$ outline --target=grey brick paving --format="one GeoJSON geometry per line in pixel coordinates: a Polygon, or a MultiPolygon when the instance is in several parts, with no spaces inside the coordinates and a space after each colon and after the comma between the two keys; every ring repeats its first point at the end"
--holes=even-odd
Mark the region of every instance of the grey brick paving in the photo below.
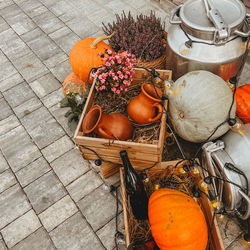
{"type": "Polygon", "coordinates": [[[114,206],[115,198],[110,194],[109,189],[102,185],[78,202],[81,211],[87,220],[93,228],[95,231],[99,229],[111,220],[115,215],[116,207],[114,206]],[[92,212],[95,211],[94,213],[92,212]]]}
{"type": "Polygon", "coordinates": [[[97,249],[99,250],[104,249],[97,237],[86,222],[79,213],[78,213],[73,216],[60,225],[50,233],[50,235],[55,245],[58,249],[66,250],[71,249],[77,250],[86,249],[97,249]]]}
{"type": "Polygon", "coordinates": [[[60,200],[55,203],[46,210],[39,215],[39,217],[42,223],[48,232],[52,231],[55,228],[64,221],[70,217],[78,211],[78,210],[76,206],[70,197],[71,196],[65,196],[60,200]]]}
{"type": "Polygon", "coordinates": [[[39,250],[54,250],[55,248],[48,234],[45,229],[41,227],[33,233],[13,247],[12,250],[26,250],[30,249],[39,250]]]}
{"type": "Polygon", "coordinates": [[[65,196],[66,192],[63,187],[62,183],[58,181],[58,180],[52,171],[50,171],[24,188],[24,190],[32,205],[34,209],[38,214],[42,212],[46,209],[64,196],[65,196]]]}
{"type": "Polygon", "coordinates": [[[11,167],[14,172],[17,171],[31,162],[41,156],[41,154],[35,145],[31,142],[30,138],[22,126],[18,126],[18,127],[12,130],[5,134],[0,136],[0,147],[7,160],[11,167]]]}
{"type": "Polygon", "coordinates": [[[0,98],[0,108],[1,106],[0,120],[2,120],[6,118],[13,113],[10,107],[7,103],[4,98],[0,98]]]}
{"type": "Polygon", "coordinates": [[[24,82],[4,92],[3,94],[6,100],[7,100],[11,107],[13,107],[13,108],[21,104],[35,96],[34,92],[32,90],[26,82],[24,82]]]}
{"type": "Polygon", "coordinates": [[[82,176],[67,186],[66,188],[74,201],[78,201],[85,196],[90,193],[102,184],[101,178],[99,178],[91,169],[90,171],[86,173],[82,176]]]}
{"type": "Polygon", "coordinates": [[[12,186],[16,183],[16,181],[15,177],[10,169],[7,170],[0,174],[0,193],[12,186]]]}
{"type": "Polygon", "coordinates": [[[41,98],[49,94],[57,89],[61,87],[61,85],[55,77],[50,73],[39,78],[33,82],[32,82],[29,84],[38,97],[41,98]]]}
{"type": "MultiPolygon", "coordinates": [[[[12,249],[17,250],[41,250],[64,249],[68,250],[83,249],[114,249],[115,217],[115,195],[109,192],[109,186],[119,183],[119,173],[104,180],[98,167],[84,160],[72,141],[73,133],[68,126],[67,120],[64,115],[69,108],[61,108],[57,105],[63,97],[61,85],[67,75],[72,72],[68,59],[71,48],[80,39],[91,37],[97,37],[103,35],[101,23],[113,22],[116,13],[131,11],[133,15],[141,13],[148,14],[153,9],[158,17],[165,18],[166,30],[169,26],[168,20],[171,10],[184,0],[123,0],[0,0],[0,105],[1,109],[0,118],[0,250],[12,249]]],[[[229,249],[246,249],[241,240],[244,227],[235,219],[231,220],[225,217],[220,223],[221,232],[225,246],[229,249]]],[[[249,80],[249,57],[242,74],[241,81],[245,83],[249,80]]],[[[123,217],[120,204],[119,213],[119,230],[123,232],[123,217]]],[[[126,249],[120,245],[119,249],[126,249]]]]}
{"type": "Polygon", "coordinates": [[[43,158],[45,157],[41,157],[39,158],[20,170],[15,173],[16,176],[22,187],[24,187],[26,186],[32,182],[37,179],[44,174],[50,171],[51,169],[49,165],[45,159],[43,158]]]}
{"type": "MultiPolygon", "coordinates": [[[[88,171],[89,171],[89,168],[87,162],[83,159],[81,155],[77,149],[71,149],[71,150],[65,153],[51,163],[51,166],[60,180],[64,185],[65,186],[72,182],[82,175],[88,171]]],[[[79,186],[79,192],[82,192],[81,188],[79,186]]],[[[88,185],[84,182],[83,181],[84,185],[88,185]]],[[[71,188],[73,189],[73,183],[71,188]]],[[[95,178],[95,180],[98,179],[99,178],[95,178]]],[[[75,185],[77,186],[76,182],[75,185]]]]}
{"type": "Polygon", "coordinates": [[[9,248],[10,248],[35,231],[41,226],[41,224],[33,210],[28,211],[28,212],[17,219],[12,223],[3,229],[2,228],[1,232],[6,243],[9,248]]]}
{"type": "Polygon", "coordinates": [[[31,207],[21,187],[17,184],[12,187],[6,190],[2,193],[0,195],[0,230],[17,218],[22,215],[29,210],[30,210],[31,207]]]}

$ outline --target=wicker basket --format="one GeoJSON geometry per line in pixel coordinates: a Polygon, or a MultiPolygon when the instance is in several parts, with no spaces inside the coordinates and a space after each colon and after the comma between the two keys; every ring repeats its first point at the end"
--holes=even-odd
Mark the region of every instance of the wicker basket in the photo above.
{"type": "Polygon", "coordinates": [[[154,60],[149,62],[145,62],[140,60],[141,61],[137,61],[137,63],[135,67],[153,68],[156,69],[166,69],[166,54],[165,52],[162,56],[154,60]]]}

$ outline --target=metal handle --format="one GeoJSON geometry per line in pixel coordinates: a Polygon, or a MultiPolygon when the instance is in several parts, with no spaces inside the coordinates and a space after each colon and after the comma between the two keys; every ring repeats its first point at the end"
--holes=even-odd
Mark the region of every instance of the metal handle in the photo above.
{"type": "Polygon", "coordinates": [[[180,9],[183,5],[180,5],[178,6],[174,9],[172,11],[170,17],[170,24],[180,24],[183,22],[180,20],[174,20],[175,15],[177,15],[177,13],[178,13],[180,9]]]}
{"type": "Polygon", "coordinates": [[[243,214],[241,214],[237,209],[237,213],[240,218],[244,220],[246,220],[250,215],[250,197],[247,196],[243,191],[239,190],[239,194],[241,195],[244,200],[245,198],[247,209],[246,207],[246,212],[243,214]]]}
{"type": "Polygon", "coordinates": [[[246,16],[246,21],[247,22],[245,22],[248,28],[248,32],[244,32],[239,30],[235,30],[234,33],[235,34],[242,37],[249,37],[250,35],[250,24],[249,26],[250,22],[250,21],[247,20],[248,19],[250,19],[250,14],[247,13],[246,16]]]}

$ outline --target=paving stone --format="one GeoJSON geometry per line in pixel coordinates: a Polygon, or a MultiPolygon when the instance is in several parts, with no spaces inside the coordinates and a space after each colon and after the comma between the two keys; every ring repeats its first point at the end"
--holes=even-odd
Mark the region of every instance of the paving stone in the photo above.
{"type": "Polygon", "coordinates": [[[30,16],[30,15],[33,11],[33,10],[43,6],[41,2],[37,0],[23,0],[21,1],[15,1],[18,6],[28,15],[30,16]]]}
{"type": "Polygon", "coordinates": [[[60,47],[62,49],[69,55],[72,48],[76,42],[80,40],[80,38],[67,27],[64,27],[54,32],[49,35],[60,47]]]}
{"type": "Polygon", "coordinates": [[[0,33],[10,28],[10,27],[6,21],[5,23],[5,21],[0,15],[0,33]]]}
{"type": "Polygon", "coordinates": [[[97,238],[93,231],[90,228],[79,212],[68,219],[51,232],[50,233],[52,240],[57,248],[61,250],[67,250],[72,249],[76,250],[89,249],[97,249],[99,250],[104,249],[100,242],[97,238]]]}
{"type": "Polygon", "coordinates": [[[24,239],[12,248],[10,249],[13,250],[55,250],[55,248],[47,232],[43,229],[45,228],[40,228],[26,238],[24,239]]]}
{"type": "Polygon", "coordinates": [[[8,169],[9,167],[2,153],[1,152],[0,150],[0,173],[1,173],[8,169]]]}
{"type": "Polygon", "coordinates": [[[42,98],[41,99],[41,100],[46,107],[49,108],[59,103],[64,97],[63,93],[62,88],[59,89],[46,96],[42,98]]]}
{"type": "Polygon", "coordinates": [[[23,56],[27,54],[31,51],[27,45],[22,41],[12,29],[8,29],[3,32],[0,33],[0,47],[5,54],[12,61],[23,56]]]}
{"type": "Polygon", "coordinates": [[[15,176],[13,175],[11,170],[9,169],[7,170],[1,174],[0,175],[0,193],[4,191],[15,184],[16,182],[15,176]]]}
{"type": "Polygon", "coordinates": [[[29,210],[30,210],[31,207],[27,199],[22,190],[18,184],[16,184],[16,185],[8,189],[2,193],[0,195],[0,229],[1,229],[20,216],[29,210]]]}
{"type": "Polygon", "coordinates": [[[68,57],[63,51],[56,54],[57,55],[49,56],[51,57],[46,60],[42,62],[50,69],[63,62],[67,60],[68,58],[68,57]]]}
{"type": "Polygon", "coordinates": [[[0,120],[2,120],[8,117],[13,113],[10,107],[7,103],[4,98],[0,98],[0,105],[1,109],[0,116],[0,120]]]}
{"type": "Polygon", "coordinates": [[[22,187],[24,187],[31,183],[32,182],[37,179],[44,174],[50,171],[51,169],[49,165],[46,160],[42,157],[39,158],[25,167],[15,173],[16,176],[22,187]]]}
{"type": "MultiPolygon", "coordinates": [[[[120,15],[123,11],[127,14],[130,10],[131,14],[135,14],[136,10],[136,8],[138,5],[139,3],[139,7],[138,8],[145,6],[145,1],[143,1],[144,3],[143,5],[140,0],[139,2],[138,0],[132,3],[129,1],[127,2],[123,1],[119,1],[115,0],[117,1],[111,1],[106,4],[105,3],[105,7],[108,7],[113,13],[114,14],[118,14],[120,15]]],[[[112,16],[113,20],[115,20],[114,16],[113,18],[112,16]]],[[[106,14],[103,16],[107,16],[106,14]]],[[[95,12],[94,15],[96,14],[95,12]]]]}
{"type": "Polygon", "coordinates": [[[7,78],[1,81],[0,82],[0,91],[2,91],[2,92],[7,90],[15,86],[24,81],[24,80],[20,74],[19,73],[15,73],[11,76],[10,76],[7,78]]]}
{"type": "Polygon", "coordinates": [[[31,142],[30,138],[22,126],[21,126],[16,127],[16,128],[1,136],[0,137],[0,147],[6,159],[14,172],[18,171],[20,169],[36,159],[41,156],[41,154],[36,146],[31,142]]]}
{"type": "Polygon", "coordinates": [[[7,5],[3,8],[0,8],[0,12],[1,16],[8,20],[17,15],[23,12],[22,11],[12,0],[12,3],[7,5]]]}
{"type": "Polygon", "coordinates": [[[19,35],[21,35],[29,31],[34,29],[36,26],[36,25],[25,13],[21,13],[19,14],[14,16],[9,19],[6,19],[9,24],[15,32],[19,35]]]}
{"type": "Polygon", "coordinates": [[[46,12],[47,10],[48,9],[44,6],[41,6],[30,10],[26,12],[28,16],[29,15],[32,19],[33,18],[42,14],[46,12]]]}
{"type": "Polygon", "coordinates": [[[9,248],[13,246],[32,233],[38,229],[41,225],[34,211],[32,210],[31,210],[17,219],[9,225],[2,229],[1,232],[6,243],[9,248]]]}
{"type": "Polygon", "coordinates": [[[53,74],[62,84],[65,79],[67,75],[68,76],[72,71],[71,67],[68,61],[69,60],[65,61],[50,69],[53,74]]]}
{"type": "Polygon", "coordinates": [[[55,90],[61,87],[61,85],[55,77],[50,73],[49,73],[34,81],[29,84],[38,97],[41,98],[49,94],[55,90]]]}
{"type": "Polygon", "coordinates": [[[56,140],[63,136],[65,133],[62,128],[58,124],[56,121],[47,110],[46,108],[42,107],[38,109],[20,119],[23,125],[27,130],[30,135],[38,146],[39,148],[43,148],[54,142],[56,140]]]}
{"type": "Polygon", "coordinates": [[[63,27],[64,25],[64,23],[59,20],[54,14],[49,11],[45,12],[40,15],[34,17],[33,19],[36,23],[45,33],[49,34],[63,27]]]}
{"type": "Polygon", "coordinates": [[[49,8],[59,0],[40,0],[40,2],[44,4],[47,8],[49,8]]]}
{"type": "Polygon", "coordinates": [[[30,53],[26,55],[13,61],[14,66],[15,66],[27,82],[30,82],[48,73],[48,70],[37,57],[34,53],[30,53]]]}
{"type": "Polygon", "coordinates": [[[14,108],[13,109],[16,115],[19,119],[29,114],[33,111],[41,107],[43,105],[37,97],[34,97],[14,108]]]}
{"type": "Polygon", "coordinates": [[[95,31],[99,29],[95,24],[86,17],[84,18],[80,17],[76,17],[76,18],[69,20],[71,21],[66,22],[66,25],[81,38],[86,38],[91,37],[91,36],[95,31]]]}
{"type": "Polygon", "coordinates": [[[15,115],[12,115],[10,116],[9,117],[5,119],[0,121],[0,136],[6,133],[14,128],[15,128],[21,124],[19,122],[15,115]]]}
{"type": "Polygon", "coordinates": [[[101,180],[97,174],[91,170],[90,171],[86,173],[67,186],[66,188],[68,191],[73,200],[76,202],[78,201],[85,196],[90,193],[98,187],[103,184],[101,180]]]}
{"type": "MultiPolygon", "coordinates": [[[[7,79],[18,72],[17,71],[15,68],[7,58],[1,53],[0,56],[0,82],[1,82],[7,79]]],[[[2,87],[1,90],[2,91],[3,91],[2,87]]]]}
{"type": "Polygon", "coordinates": [[[78,205],[82,213],[95,231],[96,231],[102,227],[107,223],[115,216],[116,207],[115,198],[110,194],[109,189],[104,186],[106,185],[103,185],[98,188],[82,199],[78,202],[78,205]]]}
{"type": "Polygon", "coordinates": [[[50,171],[39,178],[24,188],[24,190],[30,201],[34,209],[38,214],[42,212],[46,209],[64,196],[66,195],[66,191],[64,190],[62,185],[55,176],[52,171],[50,171]]]}
{"type": "Polygon", "coordinates": [[[58,1],[54,2],[56,3],[51,4],[49,8],[51,12],[53,12],[57,17],[61,17],[59,16],[66,14],[64,13],[72,12],[70,11],[74,10],[74,5],[73,5],[69,2],[64,0],[60,0],[58,1]]]}
{"type": "Polygon", "coordinates": [[[5,98],[8,102],[10,106],[14,108],[15,107],[34,97],[35,95],[32,90],[26,82],[24,82],[4,92],[3,93],[3,94],[5,98]]]}
{"type": "Polygon", "coordinates": [[[20,36],[22,40],[26,43],[28,43],[34,40],[39,38],[40,37],[44,36],[46,34],[38,27],[20,36]]]}
{"type": "MultiPolygon", "coordinates": [[[[114,218],[102,228],[96,232],[96,233],[100,239],[107,250],[111,250],[115,248],[114,236],[116,232],[116,227],[115,218],[114,218]]],[[[124,226],[124,222],[123,213],[120,213],[118,216],[118,229],[121,233],[125,233],[125,231],[122,227],[124,226]]]]}
{"type": "MultiPolygon", "coordinates": [[[[46,60],[52,56],[57,54],[57,53],[61,52],[61,49],[56,45],[52,39],[45,34],[44,33],[39,36],[38,37],[27,42],[28,45],[32,50],[42,61],[46,60]]],[[[27,33],[26,35],[28,36],[27,33]]]]}
{"type": "Polygon", "coordinates": [[[7,250],[7,248],[4,242],[2,241],[4,240],[0,240],[0,250],[7,250]]]}
{"type": "Polygon", "coordinates": [[[48,146],[42,150],[42,153],[49,163],[50,162],[51,162],[60,156],[65,154],[67,152],[75,146],[68,136],[64,135],[66,136],[64,136],[48,146]]]}
{"type": "Polygon", "coordinates": [[[220,231],[224,246],[226,248],[233,242],[235,241],[237,237],[241,234],[243,229],[241,228],[240,224],[236,218],[230,218],[226,216],[225,216],[222,218],[217,217],[218,219],[219,227],[220,231]]]}
{"type": "Polygon", "coordinates": [[[243,68],[242,72],[240,76],[239,83],[239,85],[249,84],[250,82],[249,83],[250,75],[250,59],[249,57],[243,68]]]}
{"type": "MultiPolygon", "coordinates": [[[[49,109],[49,110],[55,118],[60,124],[64,129],[70,137],[73,137],[74,133],[69,127],[68,123],[68,119],[65,116],[65,114],[71,109],[69,108],[70,107],[60,108],[58,104],[57,104],[50,108],[49,109]]],[[[62,91],[61,88],[60,90],[62,91]]]]}
{"type": "Polygon", "coordinates": [[[78,210],[76,206],[70,197],[70,196],[67,195],[40,214],[39,217],[42,223],[48,232],[52,231],[53,229],[77,212],[78,210]]]}
{"type": "MultiPolygon", "coordinates": [[[[114,185],[118,183],[119,181],[120,183],[120,172],[117,173],[105,179],[101,173],[99,173],[99,175],[102,179],[105,184],[110,187],[112,185],[114,185]]],[[[98,168],[100,168],[99,166],[98,168]]]]}
{"type": "Polygon", "coordinates": [[[0,9],[2,9],[8,6],[13,4],[13,1],[11,0],[1,0],[0,3],[0,9]]]}
{"type": "Polygon", "coordinates": [[[72,182],[73,181],[77,178],[85,173],[89,170],[88,162],[82,158],[82,157],[78,150],[74,149],[73,149],[68,152],[64,154],[51,163],[51,166],[60,180],[63,184],[65,186],[72,182]]]}

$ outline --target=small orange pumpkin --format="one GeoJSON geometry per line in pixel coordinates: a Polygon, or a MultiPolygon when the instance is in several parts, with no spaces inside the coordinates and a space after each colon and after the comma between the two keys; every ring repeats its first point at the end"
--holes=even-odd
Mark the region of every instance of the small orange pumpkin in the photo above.
{"type": "Polygon", "coordinates": [[[92,38],[88,38],[78,41],[73,47],[70,53],[69,60],[71,67],[75,74],[79,76],[79,78],[85,82],[87,82],[88,76],[91,69],[94,68],[98,67],[103,64],[102,60],[101,59],[97,54],[100,52],[104,53],[105,49],[113,50],[106,44],[106,43],[101,40],[108,39],[113,35],[113,34],[109,36],[103,36],[96,38],[98,39],[92,38]]]}
{"type": "Polygon", "coordinates": [[[237,90],[235,94],[236,104],[236,112],[237,116],[242,117],[241,119],[242,119],[244,123],[250,123],[250,118],[243,118],[246,117],[250,117],[250,84],[246,84],[237,88],[237,90]]]}
{"type": "Polygon", "coordinates": [[[87,97],[89,92],[89,85],[85,82],[80,79],[74,72],[72,72],[66,77],[63,83],[63,92],[65,97],[68,93],[77,93],[82,97],[87,97]]]}
{"type": "Polygon", "coordinates": [[[204,250],[207,244],[208,236],[206,220],[202,211],[198,204],[189,196],[177,190],[163,188],[154,192],[149,199],[148,212],[149,221],[151,226],[151,230],[154,240],[161,250],[204,250]]]}

